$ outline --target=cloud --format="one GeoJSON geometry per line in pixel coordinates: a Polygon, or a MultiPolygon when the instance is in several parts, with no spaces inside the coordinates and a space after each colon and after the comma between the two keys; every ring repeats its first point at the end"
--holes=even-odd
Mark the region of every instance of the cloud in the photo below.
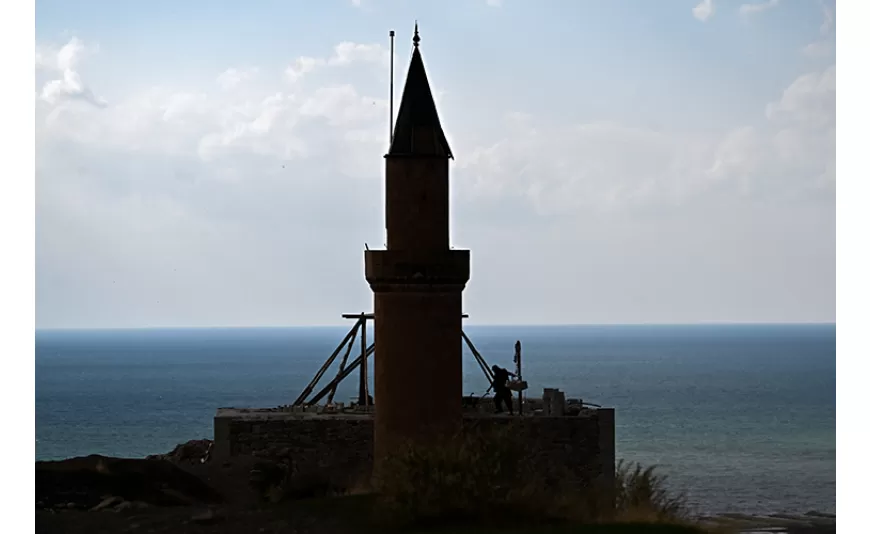
{"type": "MultiPolygon", "coordinates": [[[[358,201],[379,187],[383,162],[378,156],[386,147],[386,99],[370,96],[349,82],[345,68],[382,61],[378,47],[341,42],[329,56],[292,61],[294,67],[321,69],[315,86],[272,84],[269,76],[254,76],[256,69],[236,67],[220,73],[215,84],[184,89],[156,85],[119,96],[109,107],[71,106],[67,97],[38,98],[36,109],[38,306],[42,325],[124,324],[128,325],[270,323],[286,313],[277,302],[298,299],[310,284],[328,289],[330,277],[352,278],[320,266],[294,268],[294,279],[285,277],[287,267],[298,264],[297,251],[324,248],[318,256],[331,265],[352,265],[363,239],[375,243],[379,225],[375,224],[371,235],[364,235],[357,222],[380,218],[375,204],[358,201]],[[261,276],[278,281],[270,291],[251,280],[253,265],[261,276]],[[212,314],[204,308],[222,308],[226,298],[235,303],[229,315],[212,314]],[[245,82],[245,91],[233,90],[245,82]],[[317,233],[299,230],[317,227],[317,233]]],[[[79,39],[63,53],[38,48],[37,69],[76,69],[83,58],[79,39]]],[[[349,294],[345,288],[322,291],[318,306],[340,308],[349,294]]],[[[330,322],[332,314],[313,312],[313,322],[330,322]]],[[[79,88],[89,86],[79,77],[79,88]]],[[[357,292],[364,297],[365,285],[357,292]]]]}
{"type": "Polygon", "coordinates": [[[348,42],[342,42],[334,47],[333,52],[328,58],[315,58],[304,56],[296,59],[293,64],[285,69],[285,79],[290,83],[296,83],[315,70],[325,67],[340,67],[358,63],[367,64],[375,64],[383,66],[389,65],[389,53],[388,49],[379,44],[363,44],[348,42]]]}
{"type": "Polygon", "coordinates": [[[493,144],[476,148],[456,165],[471,198],[496,200],[501,197],[524,199],[540,215],[555,215],[574,212],[579,209],[602,211],[627,209],[633,206],[673,202],[683,194],[692,170],[701,166],[707,148],[693,140],[640,128],[606,122],[547,127],[527,119],[521,122],[506,125],[506,138],[493,144]]]}
{"type": "Polygon", "coordinates": [[[217,81],[218,85],[223,89],[228,90],[234,89],[244,82],[251,79],[258,74],[259,69],[255,68],[241,69],[229,68],[218,76],[217,81]]]}
{"type": "Polygon", "coordinates": [[[285,71],[285,77],[288,82],[295,83],[302,79],[306,75],[311,72],[324,63],[324,60],[310,57],[300,57],[295,60],[294,64],[288,67],[285,71]]]}
{"type": "Polygon", "coordinates": [[[788,197],[828,183],[821,177],[833,169],[835,148],[835,65],[800,77],[784,90],[780,98],[766,106],[756,123],[736,127],[719,136],[682,135],[622,124],[601,122],[547,127],[527,115],[513,114],[505,123],[505,137],[494,143],[478,147],[457,164],[467,195],[481,202],[503,198],[520,199],[539,215],[548,216],[585,211],[622,211],[653,206],[681,206],[713,193],[743,195],[755,192],[768,197],[788,197]]]}
{"type": "MultiPolygon", "coordinates": [[[[465,177],[460,186],[473,198],[518,198],[540,213],[561,213],[584,207],[597,210],[624,209],[635,205],[679,203],[722,182],[736,185],[747,176],[759,181],[759,168],[773,166],[774,152],[757,148],[778,146],[778,154],[816,139],[810,132],[823,132],[823,139],[834,126],[835,70],[833,65],[823,70],[807,73],[785,88],[780,98],[768,104],[757,124],[740,126],[719,136],[681,135],[615,122],[545,125],[529,114],[513,113],[506,115],[502,138],[466,147],[455,171],[465,177]]],[[[254,68],[229,68],[218,77],[218,87],[229,90],[245,80],[252,85],[243,95],[228,91],[172,91],[158,86],[123,99],[97,113],[84,109],[65,108],[57,98],[47,98],[38,110],[37,138],[41,143],[64,143],[121,153],[190,158],[209,169],[201,179],[222,180],[244,179],[244,170],[255,157],[260,165],[327,159],[329,166],[345,175],[378,179],[380,162],[368,156],[386,142],[383,121],[388,104],[385,99],[360,92],[354,84],[341,81],[313,86],[270,87],[256,81],[254,68]]],[[[382,47],[347,42],[338,44],[327,58],[300,57],[287,70],[298,80],[317,69],[383,62],[382,47]]],[[[75,65],[79,55],[67,53],[48,57],[67,66],[75,65]]],[[[811,168],[825,167],[829,161],[823,158],[811,168]]]]}
{"type": "Polygon", "coordinates": [[[739,14],[746,16],[756,14],[769,10],[776,7],[780,4],[780,0],[768,0],[763,2],[742,4],[739,8],[739,14]]]}
{"type": "MultiPolygon", "coordinates": [[[[376,45],[343,42],[321,57],[299,57],[274,73],[237,65],[202,85],[183,88],[155,85],[119,95],[108,107],[70,105],[66,98],[39,98],[36,103],[37,187],[37,320],[41,326],[143,326],[159,324],[312,324],[333,322],[338,310],[370,306],[370,293],[360,271],[362,243],[377,247],[383,235],[382,184],[388,102],[365,91],[377,86],[387,51],[376,45]]],[[[462,154],[452,167],[456,245],[475,249],[475,279],[467,305],[489,310],[486,321],[523,321],[529,318],[508,315],[515,297],[534,309],[552,309],[553,315],[601,292],[598,312],[625,320],[685,320],[693,314],[662,316],[659,304],[644,308],[642,295],[672,275],[695,288],[673,296],[670,306],[698,310],[691,296],[721,302],[709,294],[711,277],[730,294],[769,292],[780,280],[753,286],[760,270],[782,271],[777,259],[763,259],[796,232],[805,237],[782,257],[799,259],[823,247],[828,212],[800,218],[783,208],[791,202],[823,203],[834,186],[834,66],[798,77],[750,123],[712,134],[666,131],[610,121],[550,123],[530,113],[509,113],[496,131],[484,134],[473,125],[443,116],[454,149],[462,154]],[[763,257],[739,280],[722,270],[731,257],[763,257]],[[506,292],[503,288],[532,269],[540,269],[540,282],[506,292]],[[552,284],[585,278],[604,281],[581,291],[552,284]],[[768,210],[746,211],[761,197],[776,200],[768,210]],[[529,244],[523,254],[505,253],[518,242],[529,244]],[[770,239],[758,246],[759,234],[770,239]]],[[[86,47],[77,39],[67,52],[38,47],[38,72],[75,71],[81,88],[100,87],[98,80],[85,78],[86,47]]],[[[777,295],[795,295],[795,287],[783,283],[777,295]]],[[[751,305],[761,311],[775,297],[751,305]]],[[[800,288],[819,288],[812,278],[800,288]]]]}
{"type": "Polygon", "coordinates": [[[835,16],[832,7],[828,4],[824,2],[820,2],[823,14],[823,22],[820,28],[820,35],[828,35],[834,30],[835,26],[835,16]]]}
{"type": "Polygon", "coordinates": [[[712,0],[703,0],[692,9],[693,16],[697,19],[703,22],[707,20],[712,17],[715,11],[715,7],[712,0]]]}
{"type": "Polygon", "coordinates": [[[351,0],[351,4],[355,7],[360,7],[362,4],[362,0],[351,0]]]}
{"type": "Polygon", "coordinates": [[[386,48],[379,44],[363,44],[348,42],[343,42],[336,45],[333,55],[326,62],[328,65],[341,66],[356,62],[367,63],[372,63],[385,65],[389,65],[389,52],[386,48]]]}
{"type": "Polygon", "coordinates": [[[769,104],[766,109],[766,116],[772,119],[785,116],[790,120],[820,128],[831,126],[835,119],[836,79],[836,68],[834,64],[822,71],[809,73],[799,77],[783,91],[781,98],[777,101],[769,104]]]}
{"type": "Polygon", "coordinates": [[[835,16],[832,5],[824,1],[819,2],[822,13],[823,20],[819,30],[820,38],[816,41],[805,46],[802,51],[805,55],[816,58],[825,57],[831,54],[834,49],[834,42],[833,35],[835,31],[835,16]]]}
{"type": "Polygon", "coordinates": [[[38,97],[53,106],[65,102],[80,101],[101,108],[107,105],[104,99],[94,94],[92,90],[82,82],[81,76],[77,70],[78,64],[87,53],[97,51],[95,47],[88,48],[80,39],[73,37],[68,43],[58,49],[50,47],[37,47],[35,62],[38,84],[41,78],[41,88],[38,97]]]}
{"type": "Polygon", "coordinates": [[[766,191],[773,189],[785,196],[832,186],[835,180],[835,145],[836,67],[832,65],[822,71],[809,73],[799,77],[785,89],[778,100],[767,105],[765,111],[766,121],[757,126],[733,131],[719,146],[714,164],[706,173],[711,176],[728,176],[739,181],[744,190],[752,189],[766,191]]]}
{"type": "MultiPolygon", "coordinates": [[[[376,150],[385,142],[386,132],[382,125],[387,106],[386,99],[366,95],[339,78],[315,88],[270,86],[258,81],[256,68],[229,68],[218,76],[216,90],[205,89],[182,91],[156,86],[128,95],[97,113],[87,109],[66,107],[48,83],[37,109],[37,139],[41,147],[75,146],[84,150],[148,157],[181,158],[200,168],[200,180],[256,180],[255,176],[245,178],[245,169],[253,160],[274,170],[289,162],[328,156],[332,169],[343,169],[349,176],[377,176],[378,160],[361,158],[361,152],[376,150]],[[243,82],[249,84],[244,93],[231,91],[243,82]]],[[[287,71],[296,74],[297,80],[317,68],[341,67],[382,61],[380,46],[340,43],[327,58],[298,58],[287,71]]],[[[74,65],[80,56],[67,53],[58,56],[69,65],[74,65]]],[[[41,55],[36,62],[58,61],[57,55],[41,55]]],[[[77,78],[78,88],[87,87],[77,78]]]]}
{"type": "Polygon", "coordinates": [[[829,40],[819,40],[806,45],[802,50],[803,54],[812,58],[822,58],[830,55],[833,50],[833,43],[829,40]]]}
{"type": "Polygon", "coordinates": [[[501,7],[502,5],[502,0],[486,0],[486,4],[491,7],[501,7]]]}

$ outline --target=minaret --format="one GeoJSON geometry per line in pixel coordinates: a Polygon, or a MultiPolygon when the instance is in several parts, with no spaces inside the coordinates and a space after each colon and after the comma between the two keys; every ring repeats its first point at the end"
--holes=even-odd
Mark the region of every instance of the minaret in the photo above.
{"type": "Polygon", "coordinates": [[[375,338],[374,388],[375,392],[375,464],[397,446],[408,441],[427,444],[458,429],[462,419],[462,292],[469,277],[470,255],[468,250],[451,250],[449,239],[449,161],[453,156],[441,126],[419,49],[420,38],[415,24],[414,46],[391,143],[386,159],[386,250],[365,251],[365,274],[374,294],[375,338]]]}

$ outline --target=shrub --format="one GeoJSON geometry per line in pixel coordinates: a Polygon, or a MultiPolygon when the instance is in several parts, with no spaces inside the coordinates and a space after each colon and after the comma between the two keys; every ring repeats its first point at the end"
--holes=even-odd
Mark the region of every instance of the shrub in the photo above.
{"type": "Polygon", "coordinates": [[[645,468],[633,462],[627,462],[619,460],[616,470],[614,504],[617,518],[637,520],[677,521],[685,519],[687,515],[686,499],[683,493],[672,494],[667,487],[667,477],[656,472],[656,465],[645,468]]]}

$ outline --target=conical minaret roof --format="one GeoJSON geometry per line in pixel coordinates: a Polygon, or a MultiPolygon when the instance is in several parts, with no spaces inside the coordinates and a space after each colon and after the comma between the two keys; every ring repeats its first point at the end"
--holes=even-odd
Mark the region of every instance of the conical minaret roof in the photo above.
{"type": "Polygon", "coordinates": [[[388,156],[440,156],[450,158],[454,157],[442,129],[419,49],[419,35],[415,24],[414,47],[397,117],[388,156]]]}

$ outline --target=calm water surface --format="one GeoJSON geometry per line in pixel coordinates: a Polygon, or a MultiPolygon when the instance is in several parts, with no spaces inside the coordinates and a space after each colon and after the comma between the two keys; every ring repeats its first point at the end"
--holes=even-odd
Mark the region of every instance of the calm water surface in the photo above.
{"type": "MultiPolygon", "coordinates": [[[[571,397],[616,408],[618,457],[662,466],[674,485],[687,491],[694,506],[702,512],[835,512],[835,325],[769,326],[625,326],[467,327],[466,331],[489,363],[511,367],[515,339],[523,341],[524,373],[535,396],[544,386],[561,388],[571,397]]],[[[55,459],[95,453],[136,457],[166,451],[181,441],[212,436],[212,419],[217,406],[260,407],[291,403],[347,332],[345,328],[314,328],[75,331],[39,331],[36,336],[36,395],[37,459],[55,459]]],[[[488,387],[470,354],[465,354],[465,393],[482,394],[488,387]]],[[[335,398],[350,400],[355,380],[348,380],[335,398]]]]}

